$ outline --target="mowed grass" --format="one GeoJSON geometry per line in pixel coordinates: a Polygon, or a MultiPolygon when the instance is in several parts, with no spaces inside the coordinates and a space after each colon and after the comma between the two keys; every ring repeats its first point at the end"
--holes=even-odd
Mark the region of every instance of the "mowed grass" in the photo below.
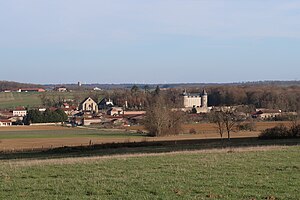
{"type": "Polygon", "coordinates": [[[295,146],[263,151],[240,151],[198,152],[191,153],[187,152],[150,156],[107,158],[92,160],[85,160],[81,158],[74,158],[76,163],[66,160],[62,160],[40,164],[36,164],[32,161],[0,161],[0,199],[229,199],[281,199],[298,200],[300,196],[299,190],[300,180],[300,146],[295,146]]]}
{"type": "Polygon", "coordinates": [[[135,133],[118,131],[108,131],[93,129],[70,128],[64,128],[66,129],[56,130],[30,130],[4,131],[0,131],[0,139],[25,139],[30,138],[34,139],[43,138],[74,138],[82,137],[103,138],[123,138],[132,137],[132,138],[145,136],[140,134],[135,133]]]}

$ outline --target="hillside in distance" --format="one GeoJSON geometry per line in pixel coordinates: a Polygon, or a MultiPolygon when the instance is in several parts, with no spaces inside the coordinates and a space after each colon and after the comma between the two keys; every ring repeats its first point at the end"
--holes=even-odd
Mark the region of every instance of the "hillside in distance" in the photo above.
{"type": "Polygon", "coordinates": [[[38,84],[24,83],[17,82],[11,81],[0,81],[0,91],[9,90],[17,89],[22,88],[44,88],[43,86],[38,84]]]}
{"type": "MultiPolygon", "coordinates": [[[[179,88],[202,87],[224,86],[281,86],[285,87],[292,86],[300,86],[300,81],[256,81],[252,82],[245,82],[223,83],[200,83],[202,82],[196,83],[168,83],[160,84],[162,83],[152,84],[136,84],[132,83],[112,84],[107,84],[93,83],[83,84],[82,86],[86,88],[94,88],[96,87],[104,89],[122,89],[131,88],[135,85],[139,87],[139,88],[143,88],[146,86],[148,86],[153,89],[157,86],[161,88],[179,88]]],[[[62,84],[65,86],[73,89],[77,88],[77,84],[62,84]]],[[[53,88],[60,84],[45,84],[44,87],[49,88],[53,88]]]]}
{"type": "MultiPolygon", "coordinates": [[[[183,88],[198,87],[227,86],[280,86],[284,87],[293,86],[300,86],[300,81],[263,81],[245,82],[223,83],[169,83],[159,84],[161,83],[155,84],[137,84],[132,83],[112,84],[106,84],[94,83],[82,84],[82,88],[91,89],[97,87],[103,89],[123,89],[130,88],[135,85],[136,85],[140,88],[144,88],[145,86],[149,86],[149,88],[155,88],[157,85],[161,88],[183,88]]],[[[74,83],[75,84],[66,83],[68,84],[41,84],[23,83],[12,81],[0,81],[0,91],[15,89],[20,88],[34,88],[38,87],[41,88],[52,89],[58,86],[64,86],[75,91],[78,87],[78,85],[74,83]]]]}

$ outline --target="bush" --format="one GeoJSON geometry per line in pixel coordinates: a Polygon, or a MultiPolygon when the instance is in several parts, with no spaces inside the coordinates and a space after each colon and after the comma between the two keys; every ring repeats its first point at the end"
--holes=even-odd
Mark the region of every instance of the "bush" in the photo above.
{"type": "Polygon", "coordinates": [[[238,129],[240,130],[249,131],[255,131],[256,130],[256,126],[255,123],[251,122],[250,123],[246,123],[238,125],[238,129]]]}
{"type": "Polygon", "coordinates": [[[290,129],[290,134],[294,137],[300,137],[300,125],[293,125],[290,129]]]}
{"type": "Polygon", "coordinates": [[[197,134],[197,131],[193,128],[192,127],[189,131],[190,134],[197,134]]]}
{"type": "Polygon", "coordinates": [[[264,139],[276,139],[293,138],[300,137],[300,125],[298,125],[294,126],[289,129],[285,126],[284,125],[280,125],[273,128],[270,128],[263,131],[261,133],[259,136],[259,138],[264,139]]]}

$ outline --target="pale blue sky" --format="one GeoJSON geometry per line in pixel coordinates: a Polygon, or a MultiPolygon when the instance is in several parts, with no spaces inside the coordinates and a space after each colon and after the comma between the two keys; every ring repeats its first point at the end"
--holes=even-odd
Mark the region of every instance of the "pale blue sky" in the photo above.
{"type": "Polygon", "coordinates": [[[0,0],[0,80],[7,80],[38,83],[70,83],[80,81],[88,83],[165,83],[194,82],[232,82],[266,80],[299,80],[300,76],[300,1],[278,0],[206,0],[63,0],[0,0]]]}

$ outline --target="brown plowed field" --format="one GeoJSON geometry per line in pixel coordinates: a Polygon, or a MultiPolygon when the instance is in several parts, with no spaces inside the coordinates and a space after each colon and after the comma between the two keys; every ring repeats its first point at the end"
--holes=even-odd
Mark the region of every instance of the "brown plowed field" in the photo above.
{"type": "MultiPolygon", "coordinates": [[[[190,134],[174,136],[162,137],[157,138],[149,137],[129,137],[101,138],[101,136],[97,137],[87,137],[83,136],[78,137],[74,137],[46,138],[30,138],[0,139],[0,151],[5,151],[24,150],[29,149],[50,148],[66,146],[76,146],[94,144],[113,143],[111,142],[119,143],[123,142],[156,141],[181,140],[192,139],[204,139],[221,138],[217,132],[214,124],[207,124],[196,124],[184,125],[185,132],[188,132],[193,127],[197,132],[197,134],[190,134]]],[[[291,125],[290,122],[260,122],[256,124],[257,131],[247,131],[231,132],[231,138],[252,137],[257,137],[262,129],[273,127],[279,124],[291,125]]],[[[31,130],[43,132],[43,130],[64,130],[68,128],[56,126],[21,126],[19,127],[0,127],[0,131],[29,131],[31,130]]],[[[143,127],[130,127],[126,129],[132,130],[143,129],[143,127]]]]}

